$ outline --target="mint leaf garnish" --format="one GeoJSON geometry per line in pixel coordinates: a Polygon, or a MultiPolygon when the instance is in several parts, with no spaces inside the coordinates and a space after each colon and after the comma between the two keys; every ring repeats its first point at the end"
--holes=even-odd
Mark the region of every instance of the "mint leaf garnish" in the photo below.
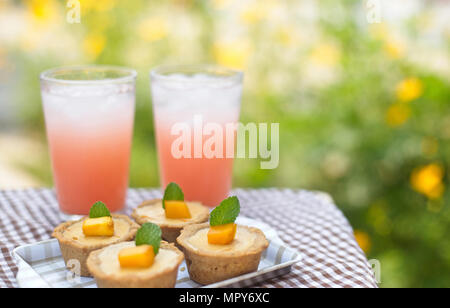
{"type": "Polygon", "coordinates": [[[213,226],[222,225],[230,223],[234,223],[240,211],[240,204],[238,199],[235,195],[222,201],[220,205],[215,208],[210,214],[210,225],[213,226]]]}
{"type": "Polygon", "coordinates": [[[90,208],[89,217],[90,218],[98,218],[100,217],[111,216],[110,212],[104,203],[100,201],[98,201],[90,208]]]}
{"type": "Polygon", "coordinates": [[[135,244],[136,246],[143,245],[150,245],[153,247],[155,255],[158,253],[160,245],[161,239],[161,230],[159,226],[155,224],[151,223],[144,223],[138,230],[136,234],[135,240],[135,244]]]}
{"type": "Polygon", "coordinates": [[[175,183],[171,182],[167,186],[165,190],[162,203],[162,206],[165,210],[165,201],[176,201],[174,200],[180,201],[184,201],[184,195],[180,187],[175,183]]]}

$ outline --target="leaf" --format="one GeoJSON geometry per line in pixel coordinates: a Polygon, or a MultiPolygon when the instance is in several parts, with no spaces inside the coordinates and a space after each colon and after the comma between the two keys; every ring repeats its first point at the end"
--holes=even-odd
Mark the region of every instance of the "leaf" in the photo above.
{"type": "Polygon", "coordinates": [[[166,200],[171,201],[176,201],[174,200],[180,201],[184,201],[184,195],[180,187],[175,183],[172,182],[168,184],[165,190],[163,199],[162,204],[162,205],[165,210],[165,202],[166,200]]]}
{"type": "Polygon", "coordinates": [[[155,224],[151,223],[144,223],[138,230],[136,234],[135,241],[136,246],[143,245],[150,245],[154,248],[155,255],[158,253],[160,245],[161,239],[161,230],[159,226],[155,224]]]}
{"type": "Polygon", "coordinates": [[[109,210],[103,202],[99,201],[98,201],[90,208],[89,217],[90,218],[97,218],[102,217],[111,216],[111,214],[109,210]]]}
{"type": "Polygon", "coordinates": [[[230,223],[234,223],[236,219],[240,212],[240,204],[238,199],[235,195],[222,201],[220,205],[213,210],[210,215],[210,225],[213,226],[222,225],[230,223]]]}

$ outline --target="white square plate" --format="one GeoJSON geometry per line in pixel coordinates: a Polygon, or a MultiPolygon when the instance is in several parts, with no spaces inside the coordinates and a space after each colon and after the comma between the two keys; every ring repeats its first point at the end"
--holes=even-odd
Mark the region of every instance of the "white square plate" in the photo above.
{"type": "MultiPolygon", "coordinates": [[[[94,279],[85,277],[75,277],[70,271],[66,270],[65,264],[61,254],[57,239],[52,239],[36,243],[25,245],[18,247],[13,250],[12,255],[17,262],[19,270],[16,278],[19,286],[24,287],[83,288],[93,288],[97,287],[94,279]]],[[[275,230],[267,225],[251,219],[240,216],[236,222],[240,224],[258,227],[264,232],[270,243],[268,248],[263,254],[257,271],[206,286],[202,286],[190,280],[185,261],[180,265],[179,269],[177,282],[175,287],[180,288],[205,287],[217,288],[220,287],[245,287],[253,285],[275,277],[289,273],[293,264],[301,261],[301,255],[284,244],[278,236],[275,230]]]]}

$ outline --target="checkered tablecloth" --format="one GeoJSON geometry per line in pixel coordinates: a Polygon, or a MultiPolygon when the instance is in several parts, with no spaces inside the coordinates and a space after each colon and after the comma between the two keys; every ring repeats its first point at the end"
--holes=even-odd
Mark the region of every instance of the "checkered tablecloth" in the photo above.
{"type": "MultiPolygon", "coordinates": [[[[355,241],[352,228],[342,213],[325,194],[300,190],[282,189],[236,189],[232,192],[239,197],[241,204],[241,214],[266,223],[277,230],[280,237],[286,244],[302,254],[303,261],[294,266],[290,274],[267,281],[255,287],[377,287],[373,273],[364,254],[355,241]]],[[[18,287],[15,278],[17,267],[10,252],[17,246],[49,239],[54,227],[64,220],[64,215],[60,214],[54,192],[50,189],[27,189],[23,190],[0,190],[0,287],[18,287]]],[[[159,189],[129,189],[125,213],[130,214],[132,208],[138,205],[142,200],[162,197],[159,189]]]]}

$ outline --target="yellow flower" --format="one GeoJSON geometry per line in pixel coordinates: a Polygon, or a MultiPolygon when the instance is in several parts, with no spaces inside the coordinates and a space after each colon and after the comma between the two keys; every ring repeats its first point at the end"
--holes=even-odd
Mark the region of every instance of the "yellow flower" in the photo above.
{"type": "Polygon", "coordinates": [[[377,40],[383,43],[383,49],[387,56],[393,59],[398,59],[402,57],[405,53],[405,45],[399,40],[395,38],[391,33],[391,29],[384,23],[377,23],[369,25],[369,32],[372,37],[377,40]]]}
{"type": "Polygon", "coordinates": [[[168,32],[168,28],[166,20],[160,17],[153,17],[145,20],[141,22],[138,26],[138,33],[143,40],[150,41],[155,41],[160,40],[167,36],[168,32]]]}
{"type": "Polygon", "coordinates": [[[226,42],[224,41],[220,42],[216,42],[213,47],[213,52],[217,63],[221,65],[237,69],[243,69],[246,65],[251,52],[248,44],[245,41],[238,40],[226,42]]]}
{"type": "Polygon", "coordinates": [[[354,233],[355,238],[358,244],[362,250],[366,253],[368,253],[370,250],[371,246],[371,242],[370,238],[368,234],[364,232],[359,230],[355,230],[354,233]]]}
{"type": "Polygon", "coordinates": [[[409,102],[414,100],[420,97],[423,93],[423,85],[421,81],[417,78],[407,78],[398,83],[396,87],[396,95],[399,101],[404,102],[409,102]]]}
{"type": "Polygon", "coordinates": [[[106,43],[106,39],[103,35],[99,34],[91,34],[86,37],[83,43],[83,49],[87,56],[91,58],[95,58],[104,50],[106,43]]]}
{"type": "Polygon", "coordinates": [[[37,21],[40,22],[46,23],[52,20],[56,17],[57,13],[57,9],[54,1],[30,0],[32,1],[28,1],[29,9],[33,18],[37,21]]]}
{"type": "Polygon", "coordinates": [[[311,60],[317,64],[325,66],[329,66],[331,67],[336,66],[340,59],[341,54],[339,49],[334,44],[328,43],[321,43],[312,50],[311,55],[311,60]]]}
{"type": "Polygon", "coordinates": [[[412,172],[410,180],[411,185],[413,189],[422,194],[426,196],[430,199],[439,199],[444,192],[445,188],[443,183],[444,171],[441,165],[437,164],[430,164],[425,166],[417,168],[412,172]]]}
{"type": "Polygon", "coordinates": [[[405,49],[404,45],[397,41],[393,40],[388,40],[384,45],[384,49],[386,53],[390,58],[394,59],[398,59],[402,57],[404,55],[405,49]]]}
{"type": "Polygon", "coordinates": [[[389,126],[393,127],[397,127],[402,125],[409,119],[411,112],[410,108],[408,105],[400,103],[396,103],[396,104],[391,105],[388,109],[386,113],[386,121],[389,126]]]}

